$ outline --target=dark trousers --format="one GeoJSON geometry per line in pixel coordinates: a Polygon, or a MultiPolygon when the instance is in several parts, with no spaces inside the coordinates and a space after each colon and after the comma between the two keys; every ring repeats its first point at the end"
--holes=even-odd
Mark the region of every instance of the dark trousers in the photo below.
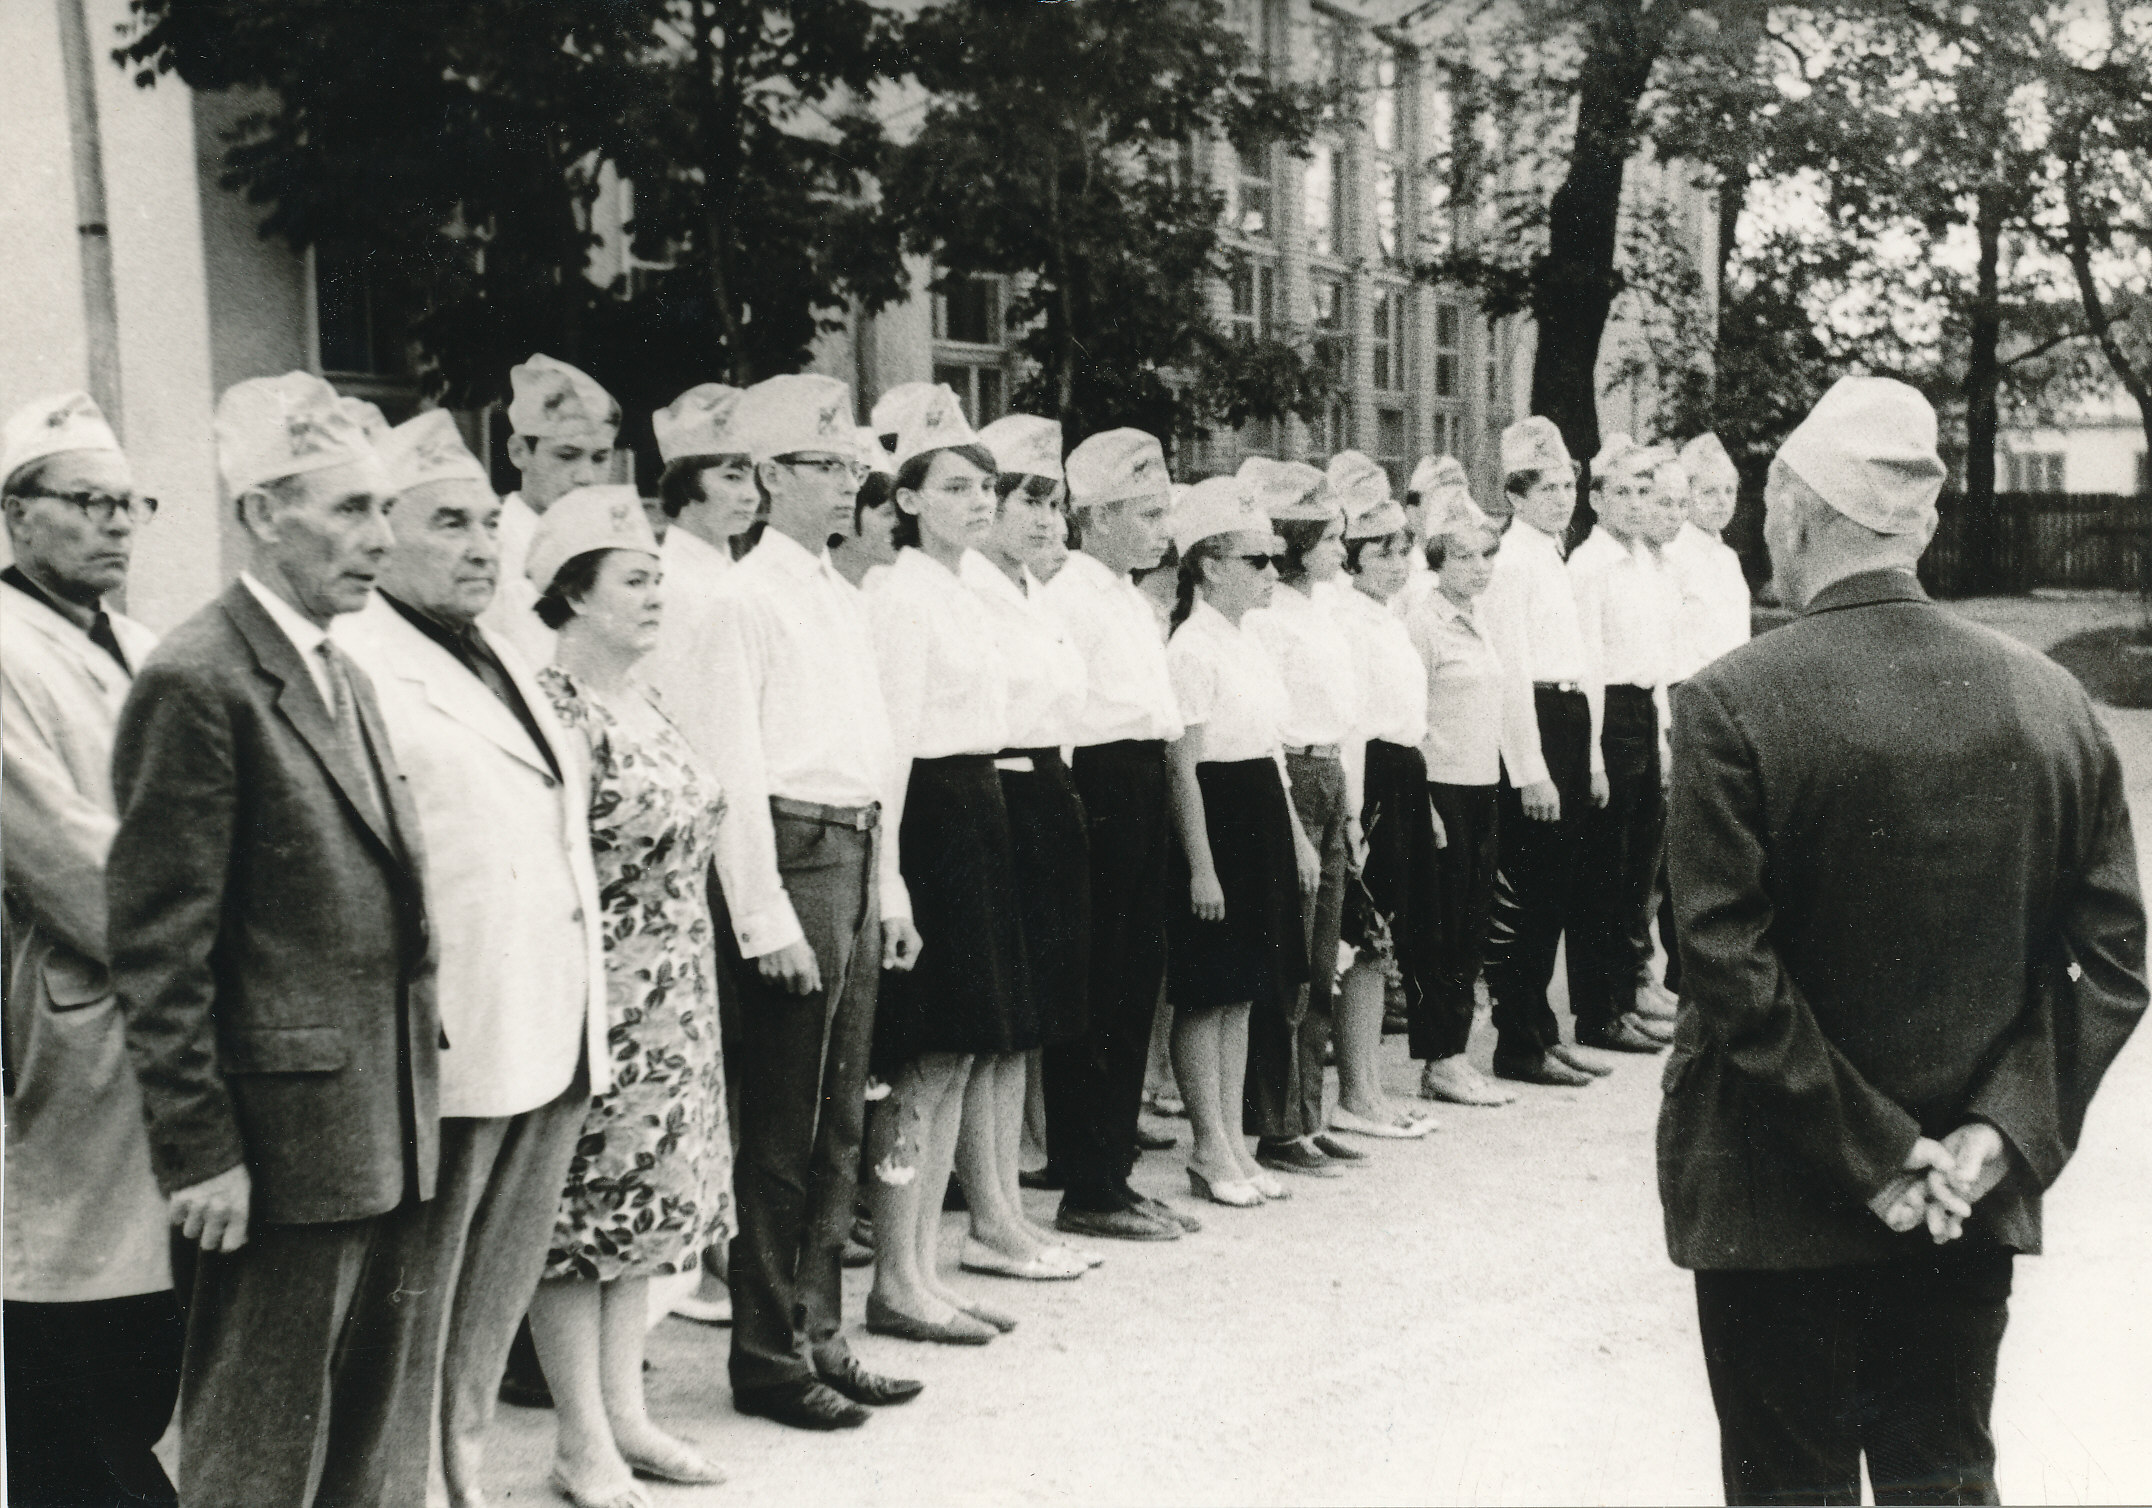
{"type": "Polygon", "coordinates": [[[1244,1127],[1268,1141],[1296,1138],[1324,1131],[1325,1053],[1330,1041],[1346,867],[1348,810],[1343,767],[1337,758],[1289,754],[1286,761],[1294,813],[1320,858],[1321,878],[1302,915],[1308,972],[1304,1006],[1290,1022],[1258,1002],[1251,1016],[1244,1104],[1244,1127]]]}
{"type": "Polygon", "coordinates": [[[1475,985],[1481,970],[1499,853],[1500,820],[1498,786],[1461,786],[1430,782],[1428,791],[1448,841],[1436,854],[1438,880],[1435,891],[1437,953],[1430,985],[1408,1014],[1408,1045],[1413,1058],[1430,1062],[1465,1052],[1476,1006],[1475,985]]]}
{"type": "Polygon", "coordinates": [[[1101,1211],[1123,1207],[1125,1183],[1134,1165],[1144,1072],[1152,1024],[1164,975],[1172,845],[1170,789],[1164,744],[1156,741],[1127,741],[1077,748],[1069,770],[1085,810],[1091,889],[1091,934],[1087,1030],[1075,1040],[1046,1045],[1041,1056],[1049,1157],[1064,1181],[1064,1201],[1071,1209],[1101,1211]]]}
{"type": "Polygon", "coordinates": [[[881,964],[880,905],[875,859],[880,834],[773,812],[779,872],[821,974],[820,991],[796,996],[763,979],[756,963],[740,958],[728,915],[717,924],[732,986],[738,995],[737,1036],[726,1048],[739,1054],[739,1142],[734,1178],[739,1227],[730,1247],[728,1282],[734,1310],[729,1376],[736,1392],[802,1382],[814,1376],[813,1352],[838,1345],[842,1306],[841,1253],[853,1220],[865,1110],[864,1094],[881,964]]]}
{"type": "Polygon", "coordinates": [[[1632,686],[1607,686],[1601,743],[1610,793],[1606,807],[1587,810],[1583,827],[1582,854],[1568,943],[1571,1006],[1579,1035],[1608,1027],[1634,1009],[1639,974],[1647,958],[1638,956],[1666,819],[1657,710],[1650,691],[1632,686]]]}
{"type": "Polygon", "coordinates": [[[0,1310],[5,1336],[7,1501],[23,1508],[105,1508],[120,1505],[177,1503],[176,1494],[152,1448],[169,1425],[179,1388],[184,1337],[182,1308],[174,1291],[109,1299],[54,1303],[8,1301],[0,1310]]]}
{"type": "MultiPolygon", "coordinates": [[[[1562,804],[1559,820],[1544,823],[1525,817],[1520,794],[1505,769],[1498,796],[1501,850],[1486,969],[1498,1037],[1496,1057],[1513,1061],[1534,1059],[1560,1041],[1560,1030],[1547,996],[1559,944],[1570,923],[1587,817],[1592,811],[1590,788],[1590,711],[1584,694],[1538,687],[1535,694],[1542,753],[1562,804]]],[[[1576,958],[1573,948],[1568,963],[1572,995],[1576,994],[1576,958]]]]}
{"type": "Polygon", "coordinates": [[[189,1508],[270,1508],[423,1502],[426,1488],[429,1429],[442,1309],[410,1292],[428,1268],[429,1204],[409,1200],[393,1212],[367,1219],[319,1225],[254,1225],[238,1253],[202,1253],[189,1306],[181,1395],[182,1441],[180,1499],[189,1508]]]}
{"type": "Polygon", "coordinates": [[[1728,1504],[1859,1504],[1864,1453],[1877,1503],[1996,1503],[1995,1447],[1990,1428],[1998,1350],[2006,1327],[2013,1258],[2005,1249],[1961,1242],[1893,1264],[1811,1270],[1697,1272],[1696,1287],[1703,1350],[1721,1430],[1722,1467],[1728,1504]]]}

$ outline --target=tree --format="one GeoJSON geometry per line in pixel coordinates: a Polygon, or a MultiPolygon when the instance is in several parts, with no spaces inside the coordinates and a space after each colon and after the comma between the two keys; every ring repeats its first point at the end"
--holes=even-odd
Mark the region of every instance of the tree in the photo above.
{"type": "Polygon", "coordinates": [[[903,286],[893,233],[876,225],[865,195],[882,144],[879,128],[857,103],[891,63],[894,21],[866,0],[607,0],[474,0],[454,6],[416,6],[397,0],[136,0],[138,27],[117,56],[146,84],[170,70],[198,89],[258,89],[263,105],[240,120],[224,156],[224,182],[265,208],[262,231],[296,247],[321,246],[362,269],[383,305],[402,314],[424,384],[451,403],[480,403],[501,396],[508,366],[539,347],[586,365],[635,410],[656,406],[693,381],[797,369],[817,332],[840,326],[850,297],[873,309],[903,286]],[[666,270],[599,288],[584,274],[595,238],[591,210],[608,169],[632,181],[635,251],[666,270]]]}
{"type": "Polygon", "coordinates": [[[1626,170],[1646,140],[1648,94],[1658,76],[1747,78],[1756,67],[1756,22],[1763,0],[1523,0],[1504,7],[1439,7],[1428,24],[1427,40],[1455,60],[1463,110],[1453,160],[1436,167],[1449,180],[1469,228],[1453,247],[1435,247],[1419,268],[1424,280],[1473,288],[1490,318],[1530,313],[1537,337],[1529,408],[1555,420],[1573,454],[1589,457],[1599,449],[1598,378],[1602,342],[1610,317],[1636,270],[1680,253],[1669,238],[1624,243],[1623,193],[1626,170]]]}
{"type": "Polygon", "coordinates": [[[1327,385],[1309,350],[1293,340],[1234,341],[1220,330],[1208,304],[1211,286],[1234,269],[1217,194],[1198,171],[1199,148],[1221,136],[1247,151],[1267,142],[1302,147],[1336,93],[1274,82],[1262,73],[1216,0],[952,0],[922,13],[905,35],[908,64],[929,98],[917,137],[893,154],[881,202],[911,251],[931,256],[945,275],[1001,274],[1012,279],[1007,317],[1033,370],[1016,395],[1017,406],[1058,417],[1070,437],[1125,423],[1171,438],[1201,421],[1315,413],[1327,385]]]}

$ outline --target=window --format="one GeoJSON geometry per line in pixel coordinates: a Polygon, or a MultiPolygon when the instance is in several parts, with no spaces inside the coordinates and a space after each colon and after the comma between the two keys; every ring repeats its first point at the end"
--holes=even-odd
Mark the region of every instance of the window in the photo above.
{"type": "Polygon", "coordinates": [[[1250,156],[1243,156],[1227,146],[1224,150],[1232,171],[1229,183],[1229,225],[1243,235],[1253,238],[1267,238],[1271,232],[1271,185],[1268,148],[1259,148],[1250,156]]]}
{"type": "Polygon", "coordinates": [[[957,343],[998,346],[1002,339],[999,282],[993,279],[951,275],[945,279],[933,302],[933,333],[935,339],[957,343]]]}
{"type": "Polygon", "coordinates": [[[1393,50],[1385,46],[1378,52],[1375,65],[1375,86],[1370,135],[1375,155],[1375,227],[1379,253],[1391,262],[1400,259],[1400,207],[1404,201],[1405,177],[1398,150],[1400,131],[1399,106],[1399,59],[1393,50]]]}
{"type": "Polygon", "coordinates": [[[1432,443],[1434,453],[1440,455],[1456,455],[1461,438],[1462,416],[1451,412],[1436,412],[1432,417],[1432,443]]]}
{"type": "Polygon", "coordinates": [[[1397,392],[1406,389],[1405,296],[1398,290],[1379,290],[1374,297],[1372,311],[1372,353],[1374,387],[1382,391],[1397,392]]]}
{"type": "Polygon", "coordinates": [[[1451,399],[1460,397],[1459,377],[1461,322],[1461,311],[1458,305],[1446,302],[1435,305],[1435,394],[1438,398],[1451,399]]]}
{"type": "Polygon", "coordinates": [[[1250,50],[1250,60],[1259,65],[1267,65],[1274,55],[1272,28],[1272,8],[1269,0],[1228,0],[1226,20],[1228,25],[1246,41],[1250,50]]]}
{"type": "Polygon", "coordinates": [[[1237,267],[1228,280],[1231,300],[1230,321],[1235,337],[1244,341],[1269,337],[1274,327],[1276,268],[1270,264],[1250,262],[1237,267]]]}
{"type": "Polygon", "coordinates": [[[314,264],[319,364],[325,374],[404,377],[407,365],[398,332],[379,298],[368,253],[323,242],[315,247],[314,264]]]}
{"type": "Polygon", "coordinates": [[[1378,411],[1376,430],[1376,458],[1388,474],[1393,491],[1401,491],[1409,476],[1411,461],[1409,454],[1407,416],[1402,409],[1386,408],[1378,411]]]}
{"type": "Polygon", "coordinates": [[[968,422],[976,429],[1002,416],[1005,411],[1003,392],[1004,373],[999,367],[981,364],[938,362],[934,368],[934,381],[951,387],[957,395],[968,422]]]}
{"type": "Polygon", "coordinates": [[[1328,400],[1309,427],[1309,443],[1312,457],[1319,461],[1351,446],[1351,438],[1348,405],[1343,397],[1334,397],[1328,400]]]}
{"type": "Polygon", "coordinates": [[[1348,358],[1350,347],[1345,318],[1344,286],[1341,280],[1329,276],[1310,279],[1312,323],[1315,329],[1315,351],[1318,364],[1335,384],[1342,385],[1346,381],[1350,366],[1348,358]]]}
{"type": "Polygon", "coordinates": [[[1403,169],[1393,162],[1378,163],[1376,185],[1376,231],[1379,250],[1385,259],[1395,263],[1401,259],[1399,230],[1399,205],[1403,190],[1403,169]]]}
{"type": "Polygon", "coordinates": [[[1375,150],[1386,153],[1396,151],[1398,134],[1398,114],[1397,59],[1393,50],[1384,46],[1377,54],[1371,128],[1375,150]]]}
{"type": "Polygon", "coordinates": [[[1337,148],[1329,143],[1316,143],[1304,170],[1303,213],[1310,255],[1332,258],[1338,254],[1338,231],[1343,217],[1338,213],[1342,187],[1337,148]]]}
{"type": "Polygon", "coordinates": [[[2006,480],[2003,490],[2016,493],[2058,493],[2066,491],[2064,457],[2061,453],[2014,453],[2006,456],[2006,480]]]}

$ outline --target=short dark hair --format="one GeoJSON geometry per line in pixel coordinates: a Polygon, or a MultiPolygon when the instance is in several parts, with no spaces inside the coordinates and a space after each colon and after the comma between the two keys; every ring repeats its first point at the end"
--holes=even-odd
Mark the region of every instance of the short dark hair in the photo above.
{"type": "Polygon", "coordinates": [[[1529,468],[1509,473],[1505,478],[1504,489],[1508,494],[1519,497],[1526,496],[1542,479],[1551,474],[1547,470],[1539,468],[1529,468]]]}
{"type": "Polygon", "coordinates": [[[1289,583],[1297,583],[1306,577],[1305,556],[1321,541],[1331,524],[1330,519],[1310,520],[1273,520],[1273,529],[1284,542],[1285,549],[1278,559],[1279,580],[1289,583]]]}
{"type": "Polygon", "coordinates": [[[658,493],[662,513],[669,519],[677,519],[689,506],[706,500],[707,495],[703,489],[702,478],[704,471],[719,464],[724,458],[714,454],[697,454],[677,458],[666,465],[658,481],[658,493]]]}
{"type": "Polygon", "coordinates": [[[14,470],[0,484],[0,498],[27,498],[43,486],[49,469],[56,458],[52,456],[45,456],[25,463],[14,470]]]}
{"type": "Polygon", "coordinates": [[[1194,543],[1180,559],[1177,569],[1176,602],[1169,615],[1170,630],[1177,631],[1192,613],[1205,562],[1219,560],[1226,557],[1229,535],[1212,535],[1194,543]]]}
{"type": "Polygon", "coordinates": [[[998,502],[1004,502],[1021,487],[1027,501],[1042,502],[1050,500],[1064,485],[1057,479],[1039,474],[999,470],[995,475],[994,486],[998,502]]]}
{"type": "MultiPolygon", "coordinates": [[[[897,468],[892,492],[908,490],[917,492],[923,487],[935,457],[945,452],[952,452],[975,465],[990,477],[998,475],[992,453],[985,446],[974,443],[929,450],[910,457],[897,468]]],[[[906,511],[899,506],[893,530],[893,544],[895,548],[919,547],[921,538],[917,515],[906,511]]]]}
{"type": "Polygon", "coordinates": [[[889,473],[875,470],[869,472],[856,493],[853,511],[853,532],[855,536],[860,532],[865,511],[894,505],[895,480],[889,473]]]}
{"type": "Polygon", "coordinates": [[[1359,574],[1364,553],[1371,546],[1376,548],[1379,553],[1387,553],[1392,543],[1405,537],[1408,531],[1398,530],[1379,537],[1348,538],[1345,542],[1345,570],[1351,574],[1359,574]]]}
{"type": "Polygon", "coordinates": [[[594,586],[601,563],[610,550],[600,549],[577,554],[562,564],[551,582],[535,603],[534,609],[541,622],[549,629],[558,631],[574,616],[573,605],[587,595],[594,586]]]}

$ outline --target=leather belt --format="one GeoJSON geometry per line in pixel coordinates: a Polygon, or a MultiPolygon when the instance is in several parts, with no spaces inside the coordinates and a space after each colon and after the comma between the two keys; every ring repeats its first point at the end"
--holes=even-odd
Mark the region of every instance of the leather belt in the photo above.
{"type": "Polygon", "coordinates": [[[1579,682],[1572,680],[1563,681],[1538,681],[1534,683],[1535,689],[1546,690],[1568,693],[1581,693],[1581,686],[1579,682]]]}
{"type": "Polygon", "coordinates": [[[832,827],[847,828],[864,832],[876,830],[880,822],[881,803],[851,807],[826,805],[772,795],[769,799],[771,811],[775,815],[832,827]]]}
{"type": "Polygon", "coordinates": [[[1283,752],[1290,757],[1301,757],[1332,760],[1338,760],[1342,757],[1338,744],[1314,744],[1299,746],[1284,746],[1283,752]]]}

